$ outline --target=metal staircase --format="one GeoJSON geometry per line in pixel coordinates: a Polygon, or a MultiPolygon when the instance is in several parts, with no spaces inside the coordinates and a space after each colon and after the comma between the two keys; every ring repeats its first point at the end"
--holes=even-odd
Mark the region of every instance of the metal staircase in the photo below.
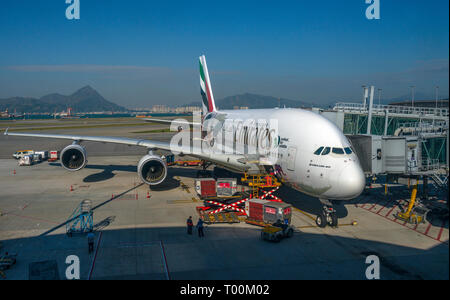
{"type": "Polygon", "coordinates": [[[93,230],[93,221],[92,200],[83,200],[79,206],[77,207],[69,218],[69,220],[66,225],[66,231],[69,236],[72,236],[73,233],[85,233],[89,232],[93,230]]]}

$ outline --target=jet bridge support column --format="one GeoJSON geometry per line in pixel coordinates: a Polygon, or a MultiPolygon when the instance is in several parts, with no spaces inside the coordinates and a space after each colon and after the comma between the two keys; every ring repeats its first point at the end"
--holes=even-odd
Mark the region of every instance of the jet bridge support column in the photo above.
{"type": "Polygon", "coordinates": [[[371,87],[370,93],[369,108],[368,113],[367,130],[367,134],[370,135],[371,133],[371,127],[372,119],[373,107],[374,89],[376,87],[372,86],[371,87]]]}
{"type": "Polygon", "coordinates": [[[423,178],[422,196],[422,197],[427,200],[428,198],[428,176],[426,175],[424,175],[423,178]]]}
{"type": "Polygon", "coordinates": [[[389,124],[389,113],[387,109],[385,111],[385,119],[384,132],[384,136],[387,136],[387,132],[389,124]]]}

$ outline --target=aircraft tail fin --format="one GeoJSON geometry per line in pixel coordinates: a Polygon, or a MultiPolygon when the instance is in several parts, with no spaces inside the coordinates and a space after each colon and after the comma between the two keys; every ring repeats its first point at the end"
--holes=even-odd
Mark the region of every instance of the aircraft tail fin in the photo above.
{"type": "Polygon", "coordinates": [[[203,55],[199,58],[200,76],[200,84],[201,88],[202,102],[203,114],[206,115],[206,114],[211,112],[216,111],[216,108],[210,80],[205,56],[203,55]]]}

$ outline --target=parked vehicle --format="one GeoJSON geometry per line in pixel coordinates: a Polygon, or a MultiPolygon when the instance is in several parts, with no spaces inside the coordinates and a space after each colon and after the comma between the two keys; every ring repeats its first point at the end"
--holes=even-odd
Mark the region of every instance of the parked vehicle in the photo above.
{"type": "Polygon", "coordinates": [[[26,155],[31,155],[35,153],[33,150],[22,150],[15,152],[13,155],[13,156],[15,159],[19,159],[26,155]]]}
{"type": "Polygon", "coordinates": [[[35,154],[37,154],[41,155],[41,160],[47,160],[49,157],[49,151],[35,151],[34,155],[35,154]]]}
{"type": "Polygon", "coordinates": [[[277,222],[272,225],[268,226],[265,227],[261,232],[261,238],[264,240],[276,242],[280,242],[283,238],[288,238],[292,237],[294,233],[294,229],[293,227],[286,224],[283,224],[279,219],[277,222]]]}
{"type": "Polygon", "coordinates": [[[33,153],[33,161],[34,163],[38,163],[42,162],[42,155],[40,154],[35,153],[34,155],[33,153]]]}
{"type": "Polygon", "coordinates": [[[31,166],[33,163],[33,155],[26,155],[22,157],[19,160],[19,166],[31,166]]]}
{"type": "Polygon", "coordinates": [[[179,160],[175,162],[177,164],[175,165],[187,167],[188,166],[199,166],[203,163],[202,162],[201,160],[179,160]]]}
{"type": "Polygon", "coordinates": [[[165,156],[165,159],[168,166],[171,166],[175,164],[175,155],[171,154],[173,155],[169,155],[165,156]]]}

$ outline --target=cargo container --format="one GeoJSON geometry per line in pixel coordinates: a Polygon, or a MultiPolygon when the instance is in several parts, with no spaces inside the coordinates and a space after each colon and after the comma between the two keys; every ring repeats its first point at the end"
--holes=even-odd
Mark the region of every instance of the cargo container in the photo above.
{"type": "Polygon", "coordinates": [[[292,206],[290,204],[277,202],[271,202],[264,205],[264,222],[267,223],[272,224],[276,222],[277,220],[281,220],[282,223],[289,225],[291,221],[292,210],[292,206]]]}
{"type": "Polygon", "coordinates": [[[216,190],[216,181],[212,178],[202,178],[200,179],[196,179],[195,184],[195,188],[197,193],[201,198],[214,197],[217,195],[216,190]]]}
{"type": "Polygon", "coordinates": [[[248,201],[245,203],[245,210],[248,217],[248,219],[260,222],[264,222],[264,205],[270,202],[271,201],[257,199],[253,199],[248,201]]]}
{"type": "Polygon", "coordinates": [[[33,157],[33,162],[38,163],[40,163],[42,160],[42,155],[37,153],[36,153],[32,155],[33,157]]]}
{"type": "Polygon", "coordinates": [[[55,161],[59,159],[59,156],[60,152],[58,151],[50,151],[50,157],[48,161],[55,161]]]}
{"type": "Polygon", "coordinates": [[[219,197],[230,197],[234,195],[237,191],[237,179],[233,178],[218,178],[217,181],[216,185],[217,195],[219,197]]]}
{"type": "Polygon", "coordinates": [[[35,154],[39,154],[41,155],[41,159],[43,160],[47,160],[49,157],[49,151],[35,151],[35,154]]]}
{"type": "Polygon", "coordinates": [[[259,222],[263,222],[267,224],[274,224],[278,220],[285,224],[290,224],[291,220],[292,210],[292,206],[289,204],[257,199],[253,199],[246,202],[245,208],[248,219],[259,222]]]}

